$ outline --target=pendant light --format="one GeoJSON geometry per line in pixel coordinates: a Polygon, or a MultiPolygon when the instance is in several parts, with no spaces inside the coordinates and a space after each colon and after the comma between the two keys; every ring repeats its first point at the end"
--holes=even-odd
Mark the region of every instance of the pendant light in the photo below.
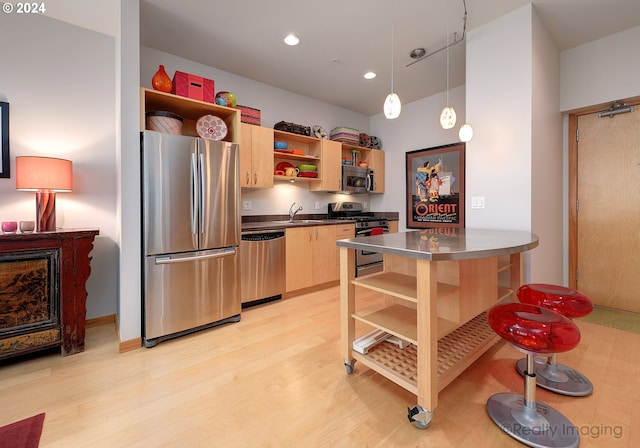
{"type": "Polygon", "coordinates": [[[470,124],[466,123],[460,128],[459,133],[459,135],[460,141],[464,142],[468,142],[472,139],[473,135],[473,130],[470,124]]]}
{"type": "Polygon", "coordinates": [[[440,124],[443,129],[450,129],[455,126],[456,120],[456,113],[453,107],[449,106],[449,37],[448,26],[447,28],[446,50],[447,60],[447,76],[446,82],[447,86],[446,95],[446,107],[442,111],[440,118],[440,124]]]}
{"type": "Polygon", "coordinates": [[[394,31],[392,23],[391,54],[391,93],[388,94],[385,100],[383,108],[385,117],[388,119],[393,119],[397,118],[400,114],[401,110],[401,102],[399,96],[394,92],[393,85],[393,76],[394,72],[393,67],[394,60],[393,56],[394,52],[394,31]]]}

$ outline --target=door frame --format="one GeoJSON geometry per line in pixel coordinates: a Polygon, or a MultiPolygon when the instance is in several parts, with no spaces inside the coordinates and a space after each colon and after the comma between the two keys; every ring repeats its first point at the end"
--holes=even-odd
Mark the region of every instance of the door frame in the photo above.
{"type": "MultiPolygon", "coordinates": [[[[577,185],[578,187],[577,173],[578,153],[578,139],[575,137],[578,129],[578,116],[585,115],[607,110],[614,101],[609,102],[570,111],[568,117],[568,228],[568,279],[569,287],[575,289],[577,285],[576,273],[577,269],[578,257],[577,247],[578,247],[577,211],[576,207],[578,196],[577,185]]],[[[616,101],[625,103],[629,106],[640,106],[640,95],[626,99],[616,101]]]]}

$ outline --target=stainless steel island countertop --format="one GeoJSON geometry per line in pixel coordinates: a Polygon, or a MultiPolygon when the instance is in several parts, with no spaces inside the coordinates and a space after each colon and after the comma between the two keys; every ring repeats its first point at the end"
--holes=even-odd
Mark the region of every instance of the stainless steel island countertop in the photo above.
{"type": "Polygon", "coordinates": [[[519,253],[537,247],[539,242],[538,236],[532,233],[523,231],[480,229],[437,228],[386,234],[355,239],[337,240],[337,246],[396,255],[410,258],[435,261],[448,260],[458,260],[491,257],[519,253]]]}

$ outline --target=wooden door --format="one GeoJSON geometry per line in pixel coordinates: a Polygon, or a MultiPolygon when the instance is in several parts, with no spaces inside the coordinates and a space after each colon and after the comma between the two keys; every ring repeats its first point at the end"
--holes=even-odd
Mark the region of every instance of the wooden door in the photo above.
{"type": "Polygon", "coordinates": [[[577,272],[575,286],[590,297],[595,304],[618,309],[640,312],[640,111],[637,105],[634,112],[599,118],[597,112],[578,116],[577,120],[576,183],[577,211],[575,215],[576,255],[577,272]]]}
{"type": "Polygon", "coordinates": [[[269,188],[273,186],[273,146],[274,138],[272,129],[259,126],[242,123],[241,128],[240,163],[240,186],[250,188],[269,188]]]}
{"type": "Polygon", "coordinates": [[[273,153],[274,143],[274,138],[273,129],[254,125],[252,125],[253,130],[252,137],[252,186],[256,188],[269,188],[273,187],[274,152],[273,153]]]}
{"type": "Polygon", "coordinates": [[[319,169],[320,182],[315,182],[309,184],[309,191],[337,191],[341,189],[341,156],[342,146],[340,142],[323,139],[321,142],[321,157],[319,169]]]}
{"type": "Polygon", "coordinates": [[[384,167],[385,159],[384,152],[380,150],[372,149],[369,153],[370,166],[374,171],[374,193],[384,193],[385,189],[385,165],[384,167]]]}
{"type": "Polygon", "coordinates": [[[241,127],[240,157],[240,187],[250,187],[252,180],[251,176],[252,170],[251,162],[252,164],[252,130],[253,126],[242,122],[241,127]]]}
{"type": "Polygon", "coordinates": [[[337,270],[336,265],[336,258],[335,254],[336,246],[336,231],[335,226],[331,225],[313,227],[313,281],[314,285],[318,285],[324,283],[337,280],[336,275],[337,270]]]}
{"type": "Polygon", "coordinates": [[[312,254],[313,236],[312,227],[286,228],[286,291],[288,292],[312,286],[313,282],[312,275],[312,262],[313,258],[312,254]]]}

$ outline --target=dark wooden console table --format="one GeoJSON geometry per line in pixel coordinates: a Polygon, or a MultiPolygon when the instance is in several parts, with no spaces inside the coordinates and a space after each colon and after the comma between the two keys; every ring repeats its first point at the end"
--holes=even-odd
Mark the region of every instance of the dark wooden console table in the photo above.
{"type": "Polygon", "coordinates": [[[26,234],[0,235],[0,359],[60,345],[63,356],[74,354],[84,350],[86,308],[86,282],[90,274],[90,256],[95,236],[99,234],[98,229],[63,229],[53,232],[37,232],[26,234]]]}

